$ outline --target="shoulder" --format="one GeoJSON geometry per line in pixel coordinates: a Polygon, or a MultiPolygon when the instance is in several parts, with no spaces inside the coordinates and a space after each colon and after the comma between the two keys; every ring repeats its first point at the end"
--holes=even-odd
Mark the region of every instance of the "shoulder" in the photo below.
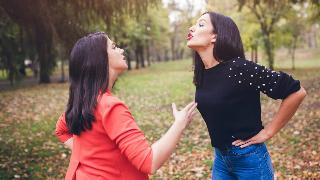
{"type": "Polygon", "coordinates": [[[103,93],[98,99],[98,101],[97,108],[101,110],[104,114],[108,114],[111,111],[115,109],[115,107],[122,107],[117,109],[128,110],[128,108],[122,100],[121,100],[117,97],[108,93],[103,93]]]}
{"type": "Polygon", "coordinates": [[[234,59],[229,62],[230,64],[228,71],[228,77],[236,82],[236,84],[246,87],[250,87],[254,85],[256,81],[260,81],[265,75],[264,74],[268,71],[265,67],[258,64],[252,61],[242,58],[237,58],[235,59],[234,59]]]}
{"type": "Polygon", "coordinates": [[[229,70],[230,73],[237,73],[242,75],[256,74],[263,73],[269,71],[267,68],[262,65],[261,65],[249,60],[240,58],[238,58],[233,60],[229,63],[231,64],[229,70]]]}
{"type": "Polygon", "coordinates": [[[227,70],[227,74],[229,78],[232,77],[234,77],[241,76],[255,68],[255,63],[251,61],[245,59],[239,58],[235,58],[237,59],[230,60],[228,63],[227,70]]]}
{"type": "Polygon", "coordinates": [[[241,58],[238,58],[231,60],[230,65],[231,63],[231,66],[235,68],[240,69],[254,68],[256,67],[257,69],[259,65],[260,67],[260,65],[252,61],[245,59],[241,58]]]}
{"type": "Polygon", "coordinates": [[[119,104],[119,103],[123,104],[124,102],[122,101],[117,97],[113,95],[108,93],[105,93],[103,94],[99,97],[98,102],[101,104],[109,104],[107,105],[119,104]]]}

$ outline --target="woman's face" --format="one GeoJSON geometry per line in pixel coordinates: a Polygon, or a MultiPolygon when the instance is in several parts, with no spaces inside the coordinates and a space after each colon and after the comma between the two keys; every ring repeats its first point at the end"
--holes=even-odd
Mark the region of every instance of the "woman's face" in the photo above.
{"type": "Polygon", "coordinates": [[[189,32],[187,37],[188,43],[187,41],[187,46],[192,49],[197,51],[197,50],[205,48],[212,45],[216,40],[216,34],[213,33],[213,26],[211,22],[209,14],[205,13],[207,14],[204,14],[198,19],[196,24],[189,28],[189,32]]]}
{"type": "Polygon", "coordinates": [[[127,69],[128,67],[125,57],[123,54],[124,52],[124,50],[117,47],[115,43],[108,38],[107,37],[108,41],[107,45],[108,44],[107,48],[109,64],[109,68],[120,74],[121,73],[127,69]]]}

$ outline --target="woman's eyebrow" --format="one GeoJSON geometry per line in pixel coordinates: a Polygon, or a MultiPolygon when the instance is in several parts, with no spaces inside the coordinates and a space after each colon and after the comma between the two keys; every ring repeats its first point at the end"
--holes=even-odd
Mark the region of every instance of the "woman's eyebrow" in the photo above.
{"type": "Polygon", "coordinates": [[[199,19],[199,22],[203,21],[206,22],[206,20],[204,19],[199,19]]]}

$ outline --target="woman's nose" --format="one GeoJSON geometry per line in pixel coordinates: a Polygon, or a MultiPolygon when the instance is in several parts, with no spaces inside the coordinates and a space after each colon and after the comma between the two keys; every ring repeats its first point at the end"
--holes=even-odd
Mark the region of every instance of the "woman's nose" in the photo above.
{"type": "Polygon", "coordinates": [[[190,32],[194,32],[194,26],[191,26],[189,29],[190,32]]]}
{"type": "Polygon", "coordinates": [[[120,49],[120,53],[123,54],[124,53],[124,49],[120,49]]]}

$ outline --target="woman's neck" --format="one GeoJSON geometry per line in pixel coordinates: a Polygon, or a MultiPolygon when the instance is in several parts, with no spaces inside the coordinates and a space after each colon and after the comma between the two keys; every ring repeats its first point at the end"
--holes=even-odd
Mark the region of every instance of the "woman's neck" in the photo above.
{"type": "Polygon", "coordinates": [[[109,79],[108,88],[111,92],[112,90],[112,88],[114,84],[117,79],[118,75],[117,73],[110,69],[109,70],[109,79]]]}
{"type": "Polygon", "coordinates": [[[213,67],[219,64],[219,63],[215,58],[213,55],[213,47],[207,47],[204,49],[197,50],[197,51],[201,58],[204,64],[206,70],[207,69],[211,68],[213,67]]]}

